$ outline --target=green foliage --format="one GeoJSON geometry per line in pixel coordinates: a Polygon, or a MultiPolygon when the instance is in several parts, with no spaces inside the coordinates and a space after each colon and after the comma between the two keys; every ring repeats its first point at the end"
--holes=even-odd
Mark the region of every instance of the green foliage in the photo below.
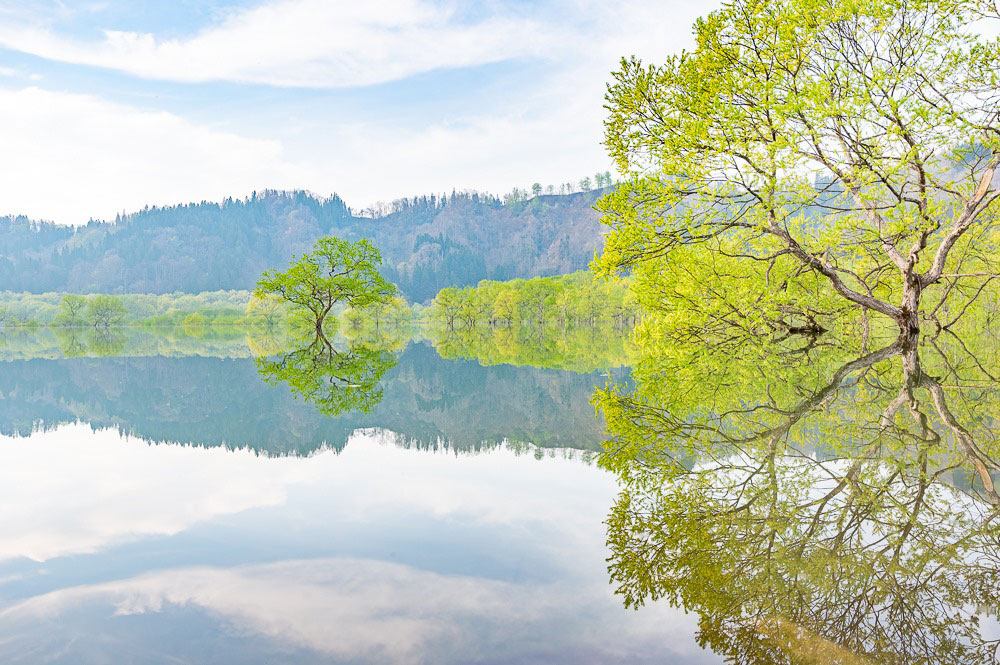
{"type": "MultiPolygon", "coordinates": [[[[127,336],[122,330],[102,325],[97,325],[86,333],[86,344],[87,354],[99,357],[117,357],[123,355],[127,342],[127,336]]],[[[83,355],[82,346],[68,346],[64,348],[65,355],[83,355]]]]}
{"type": "Polygon", "coordinates": [[[263,297],[253,297],[247,305],[245,314],[248,321],[270,328],[277,326],[283,320],[288,319],[291,315],[285,302],[280,298],[272,294],[268,294],[263,297]]]}
{"type": "MultiPolygon", "coordinates": [[[[244,325],[263,325],[256,317],[249,317],[245,314],[250,298],[247,292],[224,291],[195,294],[133,294],[114,296],[126,307],[124,316],[109,325],[165,327],[183,325],[184,317],[196,312],[203,316],[207,326],[244,325]]],[[[35,321],[40,324],[58,327],[92,326],[93,322],[88,315],[88,303],[97,296],[52,293],[38,294],[0,292],[0,309],[7,311],[9,321],[35,321]]]]}
{"type": "Polygon", "coordinates": [[[579,326],[559,329],[524,326],[511,327],[436,329],[432,337],[433,346],[444,359],[461,358],[474,359],[483,366],[503,365],[530,366],[584,373],[588,373],[630,366],[636,352],[630,336],[608,327],[579,326]]]}
{"type": "Polygon", "coordinates": [[[87,303],[87,318],[94,327],[107,327],[121,323],[127,314],[127,310],[121,299],[113,295],[100,294],[89,299],[87,303]]]}
{"type": "Polygon", "coordinates": [[[575,325],[595,326],[612,325],[621,330],[635,323],[639,315],[638,306],[629,291],[627,280],[617,279],[598,279],[588,272],[579,272],[560,276],[513,280],[506,282],[482,281],[475,287],[441,289],[429,309],[429,319],[451,330],[457,327],[471,328],[481,325],[508,327],[519,324],[543,327],[549,324],[563,328],[575,325]]]}
{"type": "Polygon", "coordinates": [[[65,294],[60,302],[58,311],[53,321],[53,325],[66,326],[73,326],[86,325],[86,313],[88,305],[88,300],[86,297],[74,294],[65,294]]]}
{"type": "Polygon", "coordinates": [[[272,354],[295,347],[295,340],[282,331],[273,331],[269,334],[265,329],[226,326],[206,327],[197,331],[196,337],[182,326],[156,327],[140,326],[97,328],[89,326],[22,328],[4,330],[0,336],[0,360],[5,361],[44,358],[50,359],[74,357],[145,357],[158,356],[169,357],[196,356],[226,358],[248,358],[259,354],[258,350],[265,349],[272,354]],[[116,338],[114,344],[108,344],[108,337],[116,338]]]}
{"type": "Polygon", "coordinates": [[[387,326],[398,329],[409,327],[413,323],[414,314],[406,300],[399,296],[394,296],[388,299],[376,301],[367,306],[358,308],[354,307],[346,308],[342,315],[350,330],[355,331],[371,327],[377,330],[387,326]]]}
{"type": "Polygon", "coordinates": [[[353,242],[334,237],[323,237],[318,240],[311,251],[301,256],[285,271],[265,271],[258,281],[253,297],[261,299],[274,295],[300,311],[308,312],[317,332],[322,336],[324,321],[336,304],[345,304],[355,309],[361,309],[389,302],[396,294],[396,288],[377,272],[382,261],[380,251],[366,239],[353,242]]]}
{"type": "MultiPolygon", "coordinates": [[[[443,290],[433,306],[409,305],[399,295],[358,307],[335,305],[323,323],[324,338],[338,333],[352,346],[399,352],[414,338],[428,338],[445,358],[473,358],[484,365],[511,364],[589,372],[628,365],[634,350],[628,329],[635,323],[639,310],[625,280],[599,280],[586,271],[568,275],[507,282],[484,282],[477,288],[443,290]],[[455,306],[440,307],[454,299],[455,306]]],[[[247,292],[217,292],[201,294],[115,296],[128,310],[124,318],[106,327],[140,327],[150,331],[151,337],[125,333],[121,355],[143,355],[159,348],[148,341],[162,336],[194,346],[196,338],[203,338],[210,347],[225,339],[240,340],[244,335],[255,356],[271,356],[311,344],[316,331],[310,310],[293,307],[273,293],[251,297],[247,292]]],[[[7,294],[0,298],[18,312],[35,313],[57,331],[73,329],[64,302],[88,302],[96,296],[7,294]]],[[[86,336],[57,333],[61,343],[45,337],[33,343],[26,337],[7,337],[7,348],[19,357],[62,355],[100,355],[103,347],[86,336]]],[[[172,353],[177,344],[163,344],[164,353],[172,353]]],[[[225,353],[238,353],[233,347],[225,353]]]]}
{"type": "Polygon", "coordinates": [[[642,306],[665,313],[688,336],[713,334],[721,327],[736,326],[757,334],[807,327],[816,330],[843,319],[845,309],[878,311],[909,331],[919,327],[918,311],[939,324],[938,301],[952,297],[954,305],[978,296],[998,272],[997,191],[992,182],[1000,154],[1000,123],[995,112],[1000,40],[982,38],[966,27],[981,16],[981,4],[964,0],[820,2],[813,0],[738,0],[696,22],[696,50],[669,57],[661,67],[624,59],[607,93],[606,145],[627,182],[598,203],[612,232],[595,267],[601,275],[633,270],[642,306]]]}
{"type": "Polygon", "coordinates": [[[398,446],[470,454],[503,446],[525,455],[570,457],[582,453],[584,460],[599,449],[604,427],[586,400],[601,376],[515,367],[483,367],[473,362],[443,361],[429,344],[411,343],[384,377],[383,401],[368,415],[355,411],[335,417],[326,416],[282,386],[272,387],[261,381],[249,350],[277,358],[298,348],[262,326],[246,331],[220,326],[197,338],[184,335],[180,329],[121,328],[108,330],[126,336],[123,358],[96,358],[95,348],[87,348],[91,337],[104,330],[89,328],[44,328],[33,334],[14,331],[0,337],[0,396],[0,435],[23,436],[69,423],[84,422],[97,429],[112,428],[150,442],[249,449],[266,456],[309,455],[327,447],[340,450],[355,431],[378,427],[392,433],[386,436],[398,446]],[[59,341],[83,347],[72,361],[10,362],[28,358],[61,358],[59,341]],[[540,452],[536,446],[552,447],[540,452]]]}
{"type": "Polygon", "coordinates": [[[751,664],[833,662],[844,663],[993,663],[996,643],[980,631],[980,618],[997,617],[1000,559],[996,538],[1000,523],[1000,499],[994,482],[1000,470],[1000,443],[994,427],[1000,396],[995,377],[1000,368],[993,329],[980,317],[965,340],[946,334],[926,338],[922,346],[896,341],[878,349],[878,340],[841,339],[828,335],[761,340],[752,335],[713,338],[684,344],[641,335],[631,384],[612,383],[594,395],[611,434],[599,463],[617,476],[622,488],[607,520],[611,579],[628,607],[663,598],[698,614],[698,641],[730,661],[751,664]]]}
{"type": "Polygon", "coordinates": [[[382,378],[396,363],[395,355],[384,350],[359,346],[340,351],[324,338],[319,336],[308,346],[275,358],[262,356],[255,359],[259,374],[270,385],[287,384],[294,394],[316,407],[320,413],[331,416],[354,411],[368,413],[380,403],[383,393],[382,378]]]}
{"type": "Polygon", "coordinates": [[[337,350],[328,339],[325,322],[335,306],[347,306],[345,317],[352,329],[359,329],[365,312],[372,317],[377,329],[382,318],[392,310],[408,310],[407,303],[396,295],[396,288],[378,273],[382,260],[379,250],[366,239],[354,242],[334,237],[324,237],[317,241],[312,251],[301,256],[284,272],[264,271],[254,292],[254,309],[265,317],[278,308],[275,298],[289,305],[295,313],[307,313],[314,329],[314,339],[309,345],[276,358],[261,356],[256,359],[258,371],[268,384],[287,384],[293,393],[312,404],[324,415],[335,415],[351,411],[370,412],[382,399],[381,378],[395,364],[395,356],[381,348],[356,345],[345,351],[337,350]]]}
{"type": "Polygon", "coordinates": [[[200,336],[206,334],[206,328],[207,320],[205,316],[196,312],[186,316],[183,320],[182,326],[186,334],[193,336],[200,336]]]}

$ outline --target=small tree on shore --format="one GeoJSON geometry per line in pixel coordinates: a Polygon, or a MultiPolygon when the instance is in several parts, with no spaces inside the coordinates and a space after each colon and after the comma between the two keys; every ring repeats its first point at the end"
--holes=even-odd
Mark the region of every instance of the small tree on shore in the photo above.
{"type": "Polygon", "coordinates": [[[246,308],[246,315],[249,319],[263,323],[266,327],[270,328],[277,324],[284,312],[284,301],[280,298],[272,294],[262,298],[257,297],[253,297],[248,304],[246,308]]]}

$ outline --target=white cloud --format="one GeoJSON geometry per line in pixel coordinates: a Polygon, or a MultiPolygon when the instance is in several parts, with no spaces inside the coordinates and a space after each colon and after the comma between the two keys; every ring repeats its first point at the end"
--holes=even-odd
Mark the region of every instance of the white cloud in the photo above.
{"type": "MultiPolygon", "coordinates": [[[[338,193],[355,209],[407,195],[472,188],[499,193],[536,182],[555,184],[611,168],[601,142],[604,86],[621,55],[636,54],[655,61],[689,44],[692,20],[712,7],[693,2],[634,0],[625,4],[578,0],[520,7],[521,16],[496,13],[468,24],[452,10],[420,0],[344,5],[316,0],[287,0],[240,11],[186,39],[162,39],[152,35],[115,33],[101,42],[87,43],[66,39],[45,28],[0,22],[0,44],[55,60],[108,67],[149,78],[185,81],[220,80],[321,87],[351,86],[401,78],[436,67],[456,67],[528,55],[542,57],[530,72],[511,75],[488,102],[417,119],[405,111],[366,117],[362,108],[349,117],[312,106],[291,122],[288,101],[276,111],[264,99],[258,113],[228,110],[211,125],[179,115],[130,107],[91,96],[33,89],[0,93],[0,125],[5,135],[5,159],[0,166],[0,214],[17,213],[74,224],[152,205],[238,197],[263,188],[307,189],[323,194],[338,193]]],[[[155,96],[144,95],[142,104],[156,106],[155,96]]]]}
{"type": "Polygon", "coordinates": [[[32,87],[16,91],[0,90],[0,125],[3,129],[4,160],[0,160],[0,196],[5,212],[70,223],[84,223],[88,217],[113,218],[117,211],[140,209],[144,206],[202,200],[216,200],[293,179],[290,167],[283,162],[279,141],[248,138],[192,123],[172,113],[141,110],[113,103],[91,96],[48,91],[32,87]]]}
{"type": "Polygon", "coordinates": [[[330,2],[326,0],[283,0],[231,13],[226,20],[185,39],[162,39],[151,33],[105,30],[103,41],[89,42],[62,37],[46,27],[15,25],[0,26],[0,46],[52,60],[115,69],[146,78],[190,82],[225,80],[269,85],[335,88],[374,84],[440,68],[476,65],[537,53],[547,33],[536,23],[514,16],[493,15],[475,22],[457,21],[454,11],[422,0],[383,0],[379,2],[330,2]]]}
{"type": "MultiPolygon", "coordinates": [[[[280,652],[289,645],[340,658],[392,663],[469,662],[484,653],[515,662],[519,655],[582,653],[602,662],[629,661],[628,654],[683,654],[686,662],[700,653],[691,636],[697,618],[659,602],[638,613],[624,611],[607,580],[604,516],[617,490],[611,474],[573,459],[535,459],[500,450],[473,456],[397,448],[385,432],[357,432],[339,455],[328,451],[309,457],[270,458],[219,448],[155,445],[108,430],[93,432],[85,425],[70,425],[22,438],[0,437],[0,562],[23,556],[40,562],[90,552],[97,569],[113,570],[121,552],[102,558],[104,548],[223,522],[257,538],[272,538],[274,516],[293,526],[299,543],[315,538],[326,547],[361,524],[366,532],[391,533],[401,525],[431,524],[456,534],[492,532],[510,551],[497,552],[498,560],[545,561],[545,578],[524,568],[505,580],[477,574],[451,574],[398,563],[349,556],[257,563],[234,567],[201,566],[149,571],[125,580],[61,577],[52,583],[65,586],[0,607],[0,658],[5,662],[36,662],[70,644],[77,654],[112,648],[123,654],[130,643],[148,654],[168,652],[173,645],[154,641],[175,627],[179,613],[191,612],[217,643],[205,644],[223,654],[229,641],[257,636],[280,652]],[[123,618],[141,614],[169,630],[133,632],[137,623],[123,618]]],[[[48,562],[2,584],[37,578],[42,571],[67,567],[48,562]]],[[[443,560],[463,555],[460,547],[443,560]]],[[[206,552],[195,546],[199,562],[206,552]]]]}
{"type": "Polygon", "coordinates": [[[605,86],[622,56],[635,55],[654,62],[691,44],[691,27],[696,17],[712,8],[715,3],[670,2],[639,0],[623,4],[568,0],[549,12],[577,20],[574,28],[564,28],[545,43],[546,55],[560,62],[533,80],[524,80],[477,113],[451,116],[418,128],[402,128],[359,120],[326,128],[322,135],[310,137],[309,147],[322,155],[342,155],[338,162],[314,161],[312,155],[288,145],[288,153],[304,166],[304,174],[323,174],[305,187],[328,192],[332,182],[350,205],[358,208],[380,201],[431,191],[472,188],[500,193],[536,182],[556,185],[612,168],[602,143],[605,86]]]}
{"type": "MultiPolygon", "coordinates": [[[[82,40],[54,31],[42,17],[0,21],[0,46],[50,60],[111,69],[150,79],[186,82],[226,81],[288,87],[341,88],[383,83],[442,68],[458,68],[531,57],[586,67],[598,60],[610,67],[623,55],[638,54],[659,57],[689,43],[693,19],[720,4],[677,0],[629,0],[618,4],[588,0],[559,0],[504,9],[496,2],[482,7],[482,17],[463,19],[457,4],[415,0],[383,0],[366,3],[331,2],[327,0],[276,0],[248,9],[232,10],[225,19],[185,38],[163,38],[153,33],[105,29],[101,40],[82,40]]],[[[607,68],[589,74],[601,79],[607,68]]]]}
{"type": "Polygon", "coordinates": [[[558,183],[607,166],[599,140],[601,123],[599,94],[572,97],[560,95],[563,83],[542,93],[526,93],[524,103],[542,108],[528,112],[512,109],[409,129],[373,122],[334,123],[306,137],[255,138],[195,123],[172,113],[139,109],[90,96],[28,88],[16,91],[0,90],[0,127],[4,128],[5,159],[0,161],[0,214],[18,214],[70,224],[85,223],[89,218],[112,219],[118,211],[135,211],[146,205],[164,205],[245,195],[268,188],[306,189],[327,195],[336,191],[354,208],[407,195],[469,187],[498,192],[536,181],[558,183]]]}

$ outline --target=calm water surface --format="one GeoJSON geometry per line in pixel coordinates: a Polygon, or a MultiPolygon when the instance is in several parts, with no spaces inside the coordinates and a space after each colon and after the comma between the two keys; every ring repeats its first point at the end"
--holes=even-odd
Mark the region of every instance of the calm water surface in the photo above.
{"type": "Polygon", "coordinates": [[[312,663],[719,662],[694,640],[695,617],[662,604],[627,611],[608,582],[604,520],[618,490],[615,479],[591,460],[605,434],[588,400],[605,375],[444,360],[428,345],[412,344],[382,379],[383,398],[372,412],[325,416],[282,386],[263,383],[251,358],[158,357],[29,359],[4,361],[0,379],[0,663],[312,663]]]}
{"type": "Polygon", "coordinates": [[[45,332],[36,339],[10,338],[0,355],[0,663],[738,663],[748,665],[993,665],[1000,662],[1000,350],[992,334],[926,336],[917,343],[824,337],[627,347],[586,331],[558,338],[499,330],[436,342],[312,343],[291,351],[268,341],[204,337],[197,340],[45,332]]]}

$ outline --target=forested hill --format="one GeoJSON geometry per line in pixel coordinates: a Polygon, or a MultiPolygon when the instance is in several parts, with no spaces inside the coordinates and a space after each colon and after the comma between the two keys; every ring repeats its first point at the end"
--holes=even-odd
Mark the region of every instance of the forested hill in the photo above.
{"type": "Polygon", "coordinates": [[[320,235],[331,234],[352,239],[368,236],[383,252],[386,276],[399,285],[410,301],[426,301],[442,287],[470,285],[484,279],[506,279],[566,273],[584,268],[604,242],[598,213],[591,208],[602,190],[562,195],[542,195],[526,200],[503,203],[496,198],[472,193],[396,201],[388,214],[374,219],[355,215],[339,197],[320,199],[304,192],[267,192],[244,199],[147,209],[109,222],[92,222],[77,229],[18,217],[0,218],[0,290],[40,292],[170,293],[251,288],[264,268],[285,268],[292,256],[304,252],[320,235]]]}

